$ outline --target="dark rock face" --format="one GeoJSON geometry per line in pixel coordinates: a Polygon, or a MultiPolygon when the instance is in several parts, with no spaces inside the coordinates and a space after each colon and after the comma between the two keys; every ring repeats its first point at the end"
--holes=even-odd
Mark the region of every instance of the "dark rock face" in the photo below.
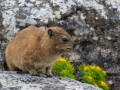
{"type": "MultiPolygon", "coordinates": [[[[113,88],[116,84],[115,83],[119,83],[120,85],[120,81],[115,82],[117,81],[116,80],[120,74],[120,1],[118,0],[50,0],[21,0],[15,1],[17,0],[2,0],[4,1],[0,1],[0,17],[1,15],[0,22],[0,30],[1,28],[0,36],[1,56],[0,61],[0,65],[3,65],[3,58],[4,54],[3,54],[6,43],[3,42],[8,42],[7,40],[11,41],[11,40],[15,35],[18,31],[32,24],[36,25],[42,29],[44,29],[50,26],[60,26],[66,29],[66,30],[72,37],[77,43],[77,49],[76,51],[66,55],[69,59],[70,61],[75,63],[76,62],[80,64],[89,64],[98,65],[100,66],[107,71],[109,77],[106,78],[108,78],[108,82],[114,82],[114,83],[110,83],[113,88]]],[[[2,68],[1,66],[0,69],[2,68]]]]}

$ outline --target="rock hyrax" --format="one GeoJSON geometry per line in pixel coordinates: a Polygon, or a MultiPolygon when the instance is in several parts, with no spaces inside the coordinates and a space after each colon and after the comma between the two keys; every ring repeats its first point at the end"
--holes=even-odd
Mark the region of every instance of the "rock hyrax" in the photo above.
{"type": "Polygon", "coordinates": [[[61,28],[59,27],[51,27],[45,30],[41,30],[33,25],[32,25],[27,28],[24,29],[17,33],[13,40],[12,40],[6,48],[5,53],[6,62],[9,69],[13,71],[17,69],[15,68],[18,68],[24,72],[28,72],[33,75],[38,75],[38,71],[39,72],[44,68],[46,68],[46,72],[47,76],[52,76],[51,69],[51,68],[55,61],[61,54],[71,51],[75,46],[76,45],[75,42],[73,42],[69,34],[61,28]]]}

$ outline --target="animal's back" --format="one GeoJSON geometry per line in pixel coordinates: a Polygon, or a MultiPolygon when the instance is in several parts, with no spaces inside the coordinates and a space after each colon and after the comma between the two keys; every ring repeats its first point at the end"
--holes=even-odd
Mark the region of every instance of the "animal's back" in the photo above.
{"type": "MultiPolygon", "coordinates": [[[[37,28],[33,26],[29,26],[29,27],[17,33],[13,40],[12,40],[6,48],[5,52],[6,62],[10,70],[15,70],[17,66],[18,67],[23,68],[21,64],[22,64],[22,56],[26,50],[30,47],[35,45],[37,42],[38,38],[42,33],[42,31],[41,31],[37,28]],[[13,66],[10,64],[14,64],[13,66]]],[[[39,39],[40,41],[40,38],[39,39]]]]}

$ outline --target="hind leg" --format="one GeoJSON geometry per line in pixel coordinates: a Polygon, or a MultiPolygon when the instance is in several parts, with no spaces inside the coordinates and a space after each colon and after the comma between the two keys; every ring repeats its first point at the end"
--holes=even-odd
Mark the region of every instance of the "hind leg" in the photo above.
{"type": "Polygon", "coordinates": [[[9,70],[14,71],[15,71],[16,68],[10,60],[6,60],[7,65],[9,69],[9,70]]]}
{"type": "Polygon", "coordinates": [[[35,65],[33,65],[28,62],[24,62],[23,66],[24,66],[27,71],[32,75],[39,76],[39,75],[36,70],[34,66],[35,65]]]}

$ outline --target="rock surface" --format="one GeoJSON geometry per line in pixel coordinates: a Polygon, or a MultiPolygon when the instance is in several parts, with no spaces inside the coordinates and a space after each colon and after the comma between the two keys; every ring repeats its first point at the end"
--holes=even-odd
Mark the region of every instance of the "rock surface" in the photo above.
{"type": "Polygon", "coordinates": [[[65,78],[53,77],[54,78],[46,77],[44,74],[40,74],[40,77],[36,76],[32,76],[29,74],[16,74],[16,72],[14,72],[0,71],[0,90],[102,90],[94,86],[88,84],[82,83],[78,81],[65,78]]]}
{"type": "MultiPolygon", "coordinates": [[[[13,38],[18,31],[32,24],[36,25],[42,29],[44,29],[50,26],[60,26],[66,29],[67,31],[78,44],[76,52],[73,52],[64,56],[67,56],[71,62],[76,62],[80,64],[89,64],[98,65],[100,66],[107,71],[108,75],[110,75],[110,79],[108,76],[108,82],[112,80],[112,84],[110,83],[111,86],[115,88],[112,90],[116,90],[115,89],[116,86],[120,87],[120,80],[116,81],[120,75],[120,0],[0,0],[0,29],[2,34],[7,37],[10,42],[12,38],[13,38]]],[[[0,52],[1,50],[0,57],[0,69],[2,69],[3,61],[4,63],[3,58],[4,54],[3,54],[6,43],[2,43],[7,39],[2,39],[0,36],[0,52]]]]}

